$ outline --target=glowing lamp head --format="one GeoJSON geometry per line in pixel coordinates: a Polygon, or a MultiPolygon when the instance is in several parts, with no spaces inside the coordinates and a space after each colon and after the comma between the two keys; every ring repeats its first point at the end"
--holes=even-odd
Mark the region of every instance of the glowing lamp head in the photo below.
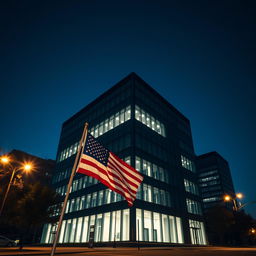
{"type": "Polygon", "coordinates": [[[243,194],[242,193],[238,193],[237,192],[236,197],[239,199],[243,198],[243,194]]]}
{"type": "Polygon", "coordinates": [[[9,163],[10,160],[9,159],[7,156],[3,156],[2,158],[1,156],[1,161],[4,165],[5,164],[9,163]]]}
{"type": "Polygon", "coordinates": [[[252,228],[251,231],[251,233],[255,234],[256,232],[254,228],[252,228]]]}
{"type": "Polygon", "coordinates": [[[31,163],[25,163],[23,166],[23,170],[27,172],[31,171],[31,170],[33,167],[31,163]]]}
{"type": "Polygon", "coordinates": [[[224,197],[224,201],[228,202],[229,200],[230,202],[231,198],[229,195],[225,195],[224,197]]]}

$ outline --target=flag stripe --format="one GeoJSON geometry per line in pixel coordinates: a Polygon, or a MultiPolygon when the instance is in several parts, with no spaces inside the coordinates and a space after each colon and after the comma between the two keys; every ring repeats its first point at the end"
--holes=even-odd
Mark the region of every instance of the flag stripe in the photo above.
{"type": "Polygon", "coordinates": [[[105,179],[104,180],[104,175],[103,177],[97,174],[94,169],[96,168],[94,168],[89,166],[89,167],[85,169],[80,167],[81,168],[78,168],[77,172],[84,174],[86,174],[93,177],[94,178],[98,180],[105,185],[110,188],[114,191],[120,194],[125,197],[129,204],[130,205],[132,205],[133,199],[132,200],[129,196],[129,192],[128,194],[124,192],[125,191],[119,189],[110,183],[105,179]],[[91,169],[93,170],[88,170],[91,169]]]}
{"type": "Polygon", "coordinates": [[[132,179],[136,180],[138,185],[140,184],[143,179],[143,176],[135,169],[130,166],[130,168],[127,168],[127,163],[126,163],[122,160],[118,158],[118,157],[111,153],[110,154],[110,159],[114,161],[116,164],[122,168],[123,172],[130,176],[132,179]]]}
{"type": "Polygon", "coordinates": [[[93,167],[90,167],[86,169],[80,168],[79,167],[78,172],[85,174],[86,174],[93,177],[97,179],[102,183],[116,192],[120,194],[126,198],[126,200],[131,202],[135,199],[130,198],[129,193],[124,192],[122,189],[120,189],[113,184],[108,182],[104,177],[104,174],[103,177],[97,174],[94,169],[93,167]]]}
{"type": "Polygon", "coordinates": [[[143,179],[143,175],[136,170],[121,159],[108,150],[99,143],[91,134],[87,133],[86,140],[84,142],[84,146],[82,154],[81,154],[79,163],[77,167],[77,172],[82,173],[95,178],[108,187],[112,190],[121,195],[127,200],[129,206],[132,206],[135,199],[138,187],[141,183],[143,179]]]}
{"type": "Polygon", "coordinates": [[[108,167],[109,175],[113,176],[125,185],[130,192],[131,193],[136,197],[137,189],[138,186],[134,186],[130,184],[129,183],[129,182],[121,177],[120,178],[117,172],[116,173],[115,167],[114,167],[110,165],[108,165],[108,167]]]}
{"type": "Polygon", "coordinates": [[[98,165],[96,161],[92,158],[86,155],[83,155],[83,159],[81,159],[80,167],[84,169],[90,169],[90,171],[94,171],[97,175],[105,180],[113,186],[118,186],[119,188],[117,189],[122,190],[133,198],[135,199],[136,197],[136,193],[131,193],[127,187],[125,187],[123,183],[118,179],[113,178],[112,174],[107,170],[108,168],[104,166],[103,168],[98,165]],[[90,160],[87,158],[91,158],[90,160]]]}
{"type": "MultiPolygon", "coordinates": [[[[99,168],[101,172],[103,172],[106,176],[106,178],[110,179],[111,177],[111,182],[115,182],[114,183],[119,185],[120,186],[124,189],[126,189],[128,193],[132,194],[133,197],[136,198],[137,188],[131,189],[129,185],[123,184],[125,183],[124,180],[120,179],[115,173],[117,172],[112,170],[111,168],[106,167],[103,165],[99,163],[95,159],[90,157],[91,156],[83,155],[81,161],[81,166],[82,168],[82,164],[90,165],[95,168],[99,168]]],[[[85,165],[84,167],[86,167],[85,165]]]]}
{"type": "Polygon", "coordinates": [[[119,164],[111,157],[109,159],[108,165],[112,165],[121,176],[125,179],[129,181],[129,183],[131,183],[134,185],[132,186],[138,187],[140,183],[141,182],[139,182],[133,178],[128,174],[127,173],[125,169],[124,169],[125,167],[119,164]]]}
{"type": "Polygon", "coordinates": [[[123,194],[124,192],[126,199],[127,197],[134,200],[135,198],[135,196],[132,196],[128,190],[124,187],[122,186],[122,182],[121,184],[117,183],[113,180],[111,180],[105,173],[104,174],[102,169],[99,173],[99,168],[96,168],[90,165],[82,164],[81,163],[81,168],[83,168],[96,174],[100,179],[105,181],[109,184],[116,189],[120,190],[118,191],[123,191],[123,194]]]}
{"type": "Polygon", "coordinates": [[[135,192],[135,194],[138,187],[138,184],[133,183],[133,179],[132,181],[131,178],[125,177],[127,176],[122,175],[122,169],[119,167],[114,163],[110,160],[108,164],[108,168],[109,166],[112,170],[112,171],[116,173],[120,179],[121,180],[125,182],[127,186],[131,187],[131,190],[135,192]]]}

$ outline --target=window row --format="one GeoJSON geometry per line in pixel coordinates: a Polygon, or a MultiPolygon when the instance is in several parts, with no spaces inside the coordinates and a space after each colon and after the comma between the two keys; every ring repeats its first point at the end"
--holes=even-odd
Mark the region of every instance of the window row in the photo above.
{"type": "Polygon", "coordinates": [[[131,118],[131,107],[129,106],[116,113],[109,118],[106,119],[99,124],[89,129],[90,133],[96,138],[102,135],[112,129],[127,121],[131,118]]]}
{"type": "MultiPolygon", "coordinates": [[[[129,224],[130,214],[129,209],[122,210],[104,213],[77,218],[64,220],[61,227],[59,239],[58,243],[82,243],[89,242],[90,231],[93,229],[94,231],[94,241],[97,242],[122,241],[129,241],[129,224]]],[[[45,224],[43,230],[41,239],[41,243],[52,243],[56,229],[56,225],[49,224],[45,224]]]]}
{"type": "Polygon", "coordinates": [[[135,109],[135,119],[141,122],[145,125],[151,129],[164,137],[166,136],[165,129],[164,125],[156,119],[151,115],[146,112],[138,106],[136,104],[135,109]]]}
{"type": "Polygon", "coordinates": [[[149,202],[166,206],[171,206],[170,195],[168,191],[154,187],[150,186],[152,185],[144,184],[143,184],[138,187],[137,195],[137,199],[143,200],[149,202]]]}
{"type": "Polygon", "coordinates": [[[189,213],[201,215],[202,213],[201,204],[198,202],[187,198],[186,201],[187,206],[187,210],[189,213]]]}
{"type": "Polygon", "coordinates": [[[111,95],[107,96],[99,102],[92,105],[89,110],[84,111],[83,110],[81,114],[71,121],[68,122],[63,128],[62,134],[62,138],[69,136],[71,132],[72,134],[78,127],[82,128],[84,125],[85,121],[89,121],[89,125],[93,119],[94,120],[106,115],[116,106],[120,106],[121,101],[122,103],[129,97],[131,92],[130,88],[121,88],[121,92],[118,88],[116,91],[111,93],[111,95]]]}
{"type": "Polygon", "coordinates": [[[208,198],[204,198],[203,201],[203,202],[207,203],[205,202],[213,202],[218,201],[221,199],[218,197],[212,197],[208,198]]]}
{"type": "MultiPolygon", "coordinates": [[[[117,202],[125,199],[119,194],[109,189],[98,191],[88,194],[68,200],[67,205],[64,213],[68,213],[86,209],[99,206],[106,204],[117,202]]],[[[54,205],[53,207],[52,205],[53,211],[53,212],[52,216],[56,216],[60,214],[60,209],[59,205],[54,205]]]]}
{"type": "Polygon", "coordinates": [[[182,167],[183,167],[193,172],[197,171],[195,170],[195,166],[193,162],[187,158],[185,156],[181,155],[181,163],[182,167]]]}
{"type": "MultiPolygon", "coordinates": [[[[74,192],[78,190],[83,189],[92,185],[99,183],[99,181],[90,176],[83,175],[81,178],[73,180],[70,193],[71,192],[74,192]]],[[[63,196],[64,195],[66,194],[67,186],[68,185],[64,185],[64,186],[59,187],[55,189],[57,193],[58,193],[63,196]]]]}
{"type": "Polygon", "coordinates": [[[184,181],[185,191],[186,191],[193,194],[198,195],[199,195],[199,191],[197,185],[194,183],[188,180],[184,179],[184,181]]]}
{"type": "Polygon", "coordinates": [[[73,144],[67,148],[61,151],[57,159],[57,162],[60,162],[77,153],[78,148],[79,144],[79,142],[77,142],[73,144]]]}
{"type": "MultiPolygon", "coordinates": [[[[129,106],[116,113],[109,118],[105,120],[99,124],[89,129],[90,133],[96,138],[98,137],[128,120],[131,118],[131,107],[129,106]]],[[[76,153],[78,148],[79,142],[76,142],[76,143],[61,151],[57,159],[57,162],[60,162],[66,159],[76,153]]]]}
{"type": "Polygon", "coordinates": [[[166,170],[159,166],[136,156],[135,165],[135,169],[140,172],[148,176],[153,178],[164,182],[169,183],[168,176],[168,174],[166,170]]]}
{"type": "Polygon", "coordinates": [[[220,184],[220,180],[214,180],[212,181],[199,184],[200,187],[206,187],[214,185],[220,184]]]}
{"type": "Polygon", "coordinates": [[[61,181],[65,179],[70,177],[72,169],[73,168],[67,168],[66,170],[62,171],[56,171],[52,179],[52,182],[53,184],[61,181]]]}
{"type": "Polygon", "coordinates": [[[181,219],[178,217],[158,213],[140,209],[136,209],[136,229],[137,231],[136,236],[136,240],[139,241],[159,242],[174,243],[184,243],[182,226],[181,219]]]}
{"type": "Polygon", "coordinates": [[[193,220],[189,220],[189,224],[190,232],[191,242],[192,244],[201,245],[205,245],[207,244],[206,240],[206,236],[205,232],[204,223],[199,221],[193,220]]]}
{"type": "MultiPolygon", "coordinates": [[[[109,189],[105,189],[107,190],[103,190],[71,199],[68,200],[66,209],[65,213],[68,213],[85,209],[103,205],[120,201],[125,199],[121,195],[109,189]]],[[[143,200],[149,202],[166,206],[171,206],[170,200],[170,196],[169,192],[146,184],[142,184],[139,188],[137,194],[137,199],[143,200]]],[[[56,205],[51,208],[53,208],[53,212],[52,216],[59,215],[59,211],[60,207],[56,205]]]]}
{"type": "Polygon", "coordinates": [[[200,177],[204,177],[210,175],[215,174],[219,171],[216,170],[212,170],[214,171],[209,171],[200,173],[198,176],[200,177]]]}
{"type": "Polygon", "coordinates": [[[214,175],[216,176],[212,176],[204,178],[199,179],[200,182],[205,182],[219,179],[219,175],[214,175]]]}

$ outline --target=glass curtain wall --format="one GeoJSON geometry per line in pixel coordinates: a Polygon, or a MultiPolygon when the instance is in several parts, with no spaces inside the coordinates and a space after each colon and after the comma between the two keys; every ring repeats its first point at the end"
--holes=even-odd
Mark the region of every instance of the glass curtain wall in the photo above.
{"type": "Polygon", "coordinates": [[[181,219],[178,217],[173,216],[145,210],[141,209],[136,209],[136,219],[137,241],[159,242],[174,243],[184,243],[183,233],[181,219]]]}
{"type": "Polygon", "coordinates": [[[206,239],[205,230],[203,222],[198,221],[194,220],[189,220],[190,234],[191,238],[191,242],[192,244],[205,245],[207,244],[206,239]]]}
{"type": "MultiPolygon", "coordinates": [[[[104,213],[82,217],[64,220],[60,232],[59,243],[74,243],[89,242],[89,231],[91,226],[94,225],[95,227],[95,231],[94,238],[95,242],[99,242],[118,241],[129,241],[129,222],[130,218],[129,209],[122,210],[104,213]]],[[[53,231],[55,231],[55,226],[51,224],[46,224],[44,227],[42,236],[41,243],[51,243],[53,240],[53,231]]]]}

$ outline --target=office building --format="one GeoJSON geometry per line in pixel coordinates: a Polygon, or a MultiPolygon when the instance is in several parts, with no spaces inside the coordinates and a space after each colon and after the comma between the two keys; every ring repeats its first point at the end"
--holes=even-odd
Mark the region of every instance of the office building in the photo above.
{"type": "MultiPolygon", "coordinates": [[[[135,73],[129,75],[63,123],[58,149],[56,169],[52,179],[52,183],[58,193],[64,197],[67,185],[85,122],[89,122],[89,130],[92,135],[107,148],[131,165],[144,175],[144,181],[140,187],[133,207],[129,208],[124,198],[110,190],[93,178],[76,173],[59,238],[59,243],[86,243],[89,239],[89,229],[93,226],[95,231],[94,236],[95,242],[107,243],[115,241],[120,242],[134,242],[138,241],[171,244],[206,244],[206,239],[195,165],[195,156],[189,120],[175,108],[135,73]]],[[[41,239],[41,243],[52,243],[55,225],[46,224],[41,239]]],[[[58,217],[59,213],[56,209],[54,216],[58,217]]]]}
{"type": "Polygon", "coordinates": [[[232,209],[232,202],[224,202],[224,195],[229,195],[233,197],[235,196],[235,193],[233,183],[229,166],[228,162],[219,154],[216,152],[211,152],[198,156],[196,162],[198,175],[198,179],[202,197],[204,209],[206,210],[215,206],[224,206],[228,208],[228,209],[232,209]]]}

